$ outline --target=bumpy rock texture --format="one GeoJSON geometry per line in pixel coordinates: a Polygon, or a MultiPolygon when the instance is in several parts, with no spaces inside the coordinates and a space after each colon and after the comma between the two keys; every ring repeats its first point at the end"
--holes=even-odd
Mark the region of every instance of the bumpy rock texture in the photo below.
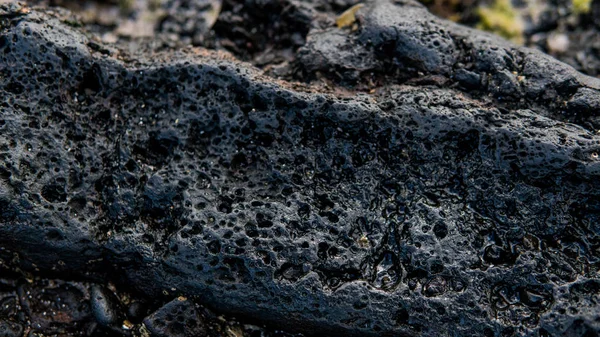
{"type": "MultiPolygon", "coordinates": [[[[352,4],[285,1],[247,1],[243,4],[226,3],[207,44],[230,49],[237,57],[263,67],[262,71],[225,53],[189,48],[173,52],[155,44],[134,53],[100,43],[71,20],[68,13],[10,5],[0,7],[0,253],[2,264],[30,275],[96,282],[109,280],[149,299],[174,300],[153,313],[128,314],[134,327],[126,332],[115,323],[125,319],[114,294],[102,286],[81,289],[67,284],[51,287],[72,309],[62,323],[81,334],[93,333],[72,327],[79,319],[93,317],[100,330],[173,336],[207,330],[195,305],[180,296],[188,296],[213,310],[307,335],[357,336],[596,336],[600,330],[600,135],[600,83],[547,56],[433,17],[421,5],[408,1],[369,1],[357,12],[356,27],[334,28],[335,12],[352,4]],[[246,17],[237,27],[258,23],[251,37],[227,22],[246,17]],[[91,301],[88,307],[74,306],[84,298],[91,301]],[[267,53],[277,57],[265,62],[267,53]]],[[[0,331],[20,335],[24,325],[17,312],[0,316],[0,331]]],[[[11,284],[3,301],[18,301],[11,284]]],[[[21,296],[22,305],[40,296],[21,296]]]]}

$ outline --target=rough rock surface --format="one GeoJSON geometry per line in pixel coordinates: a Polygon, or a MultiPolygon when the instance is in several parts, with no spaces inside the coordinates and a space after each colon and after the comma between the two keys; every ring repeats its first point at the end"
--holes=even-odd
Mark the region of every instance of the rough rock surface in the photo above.
{"type": "MultiPolygon", "coordinates": [[[[599,80],[581,74],[544,54],[512,45],[500,39],[437,19],[415,2],[370,1],[358,11],[355,28],[335,29],[332,7],[293,1],[248,1],[239,11],[257,6],[287,13],[287,22],[309,22],[296,36],[284,25],[259,27],[257,34],[269,32],[279,37],[256,40],[254,53],[234,54],[262,67],[260,55],[269,48],[287,62],[281,78],[306,81],[302,84],[274,78],[278,70],[267,69],[263,72],[224,53],[198,49],[127,52],[115,46],[105,46],[72,22],[64,12],[7,5],[0,7],[0,253],[2,264],[32,275],[97,282],[108,280],[148,297],[176,299],[144,319],[157,336],[170,329],[154,322],[171,310],[199,316],[193,305],[176,297],[186,295],[214,310],[308,335],[353,336],[596,336],[600,330],[600,159],[599,80]]],[[[72,308],[60,324],[81,334],[89,333],[73,326],[93,316],[98,326],[108,329],[124,314],[103,308],[118,300],[103,287],[92,286],[91,306],[75,307],[89,291],[64,285],[53,287],[72,308]]],[[[20,336],[25,324],[16,312],[0,316],[0,332],[20,336]]],[[[29,331],[58,329],[54,321],[29,313],[40,325],[28,326],[29,331]]],[[[217,19],[215,41],[230,33],[217,19]]],[[[8,286],[3,301],[16,301],[14,286],[8,286]]],[[[29,302],[44,296],[20,296],[24,312],[29,302]]],[[[179,322],[203,331],[204,323],[187,321],[179,322]]],[[[248,42],[241,37],[229,45],[233,50],[248,42]]],[[[224,5],[224,18],[235,9],[224,5]]]]}
{"type": "Polygon", "coordinates": [[[150,336],[157,337],[186,337],[203,336],[207,334],[204,328],[193,303],[184,298],[180,298],[168,303],[162,307],[156,312],[149,316],[143,323],[148,331],[150,336]]]}

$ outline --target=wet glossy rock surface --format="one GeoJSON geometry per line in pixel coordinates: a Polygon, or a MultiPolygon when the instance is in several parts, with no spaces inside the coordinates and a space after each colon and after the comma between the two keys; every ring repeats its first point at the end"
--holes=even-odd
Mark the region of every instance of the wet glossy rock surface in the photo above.
{"type": "MultiPolygon", "coordinates": [[[[540,53],[515,47],[492,36],[439,20],[413,2],[369,2],[357,14],[356,30],[333,28],[335,5],[266,1],[223,9],[252,19],[256,6],[276,12],[285,8],[288,22],[307,23],[296,37],[283,27],[259,27],[281,38],[255,40],[254,51],[236,55],[245,38],[230,39],[233,55],[198,49],[167,50],[147,48],[130,54],[116,46],[105,46],[69,20],[68,14],[10,5],[0,6],[0,257],[3,264],[38,276],[113,283],[150,301],[161,300],[167,305],[146,311],[145,331],[157,336],[182,336],[182,325],[200,333],[206,328],[194,303],[177,297],[187,296],[219,313],[231,314],[276,328],[313,335],[344,336],[594,336],[599,332],[600,180],[598,99],[600,82],[540,53]],[[263,46],[280,56],[278,65],[261,70],[236,60],[236,56],[260,66],[263,46]]],[[[20,295],[19,308],[0,319],[0,331],[19,335],[25,321],[17,316],[22,311],[46,333],[62,329],[87,335],[117,328],[123,334],[137,334],[143,326],[134,322],[133,332],[122,328],[127,309],[102,286],[87,288],[59,283],[51,287],[68,309],[59,324],[36,311],[41,307],[60,312],[54,301],[42,302],[27,282],[0,286],[2,302],[20,295]]],[[[230,34],[217,20],[214,39],[230,34]]]]}

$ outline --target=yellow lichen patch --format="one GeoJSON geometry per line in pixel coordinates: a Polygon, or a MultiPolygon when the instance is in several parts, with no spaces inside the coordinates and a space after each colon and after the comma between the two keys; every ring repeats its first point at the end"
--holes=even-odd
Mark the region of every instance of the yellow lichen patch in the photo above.
{"type": "Polygon", "coordinates": [[[574,13],[579,14],[584,14],[589,13],[589,12],[591,8],[591,4],[592,0],[572,0],[573,9],[574,13]]]}
{"type": "Polygon", "coordinates": [[[352,25],[356,21],[356,17],[355,15],[358,10],[363,7],[364,7],[364,4],[359,3],[351,7],[338,16],[336,20],[336,24],[338,28],[341,28],[346,27],[352,25]]]}
{"type": "Polygon", "coordinates": [[[495,33],[522,45],[523,41],[523,35],[524,25],[522,19],[512,5],[511,0],[495,0],[491,7],[480,7],[477,11],[480,17],[480,22],[477,27],[477,28],[495,33]]]}

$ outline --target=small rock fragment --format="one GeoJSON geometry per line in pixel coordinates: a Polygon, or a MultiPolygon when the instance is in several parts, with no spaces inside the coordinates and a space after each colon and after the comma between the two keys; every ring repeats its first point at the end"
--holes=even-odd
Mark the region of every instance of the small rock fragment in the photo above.
{"type": "Polygon", "coordinates": [[[186,299],[179,298],[169,302],[145,319],[143,323],[149,333],[150,337],[190,337],[203,336],[207,333],[203,319],[199,316],[194,303],[186,299]]]}
{"type": "Polygon", "coordinates": [[[351,25],[356,21],[356,17],[355,15],[358,10],[363,7],[364,7],[364,4],[359,3],[351,7],[338,16],[336,20],[336,24],[338,28],[343,28],[351,25]]]}
{"type": "Polygon", "coordinates": [[[137,323],[141,323],[143,319],[146,315],[148,311],[148,309],[147,305],[143,303],[138,301],[133,301],[135,302],[130,303],[128,307],[127,308],[127,316],[131,322],[137,324],[137,323]]]}
{"type": "Polygon", "coordinates": [[[547,39],[547,46],[550,51],[556,53],[562,53],[567,51],[569,47],[569,43],[570,43],[568,36],[565,34],[551,34],[547,39]]]}
{"type": "Polygon", "coordinates": [[[121,310],[119,301],[111,291],[103,286],[93,285],[90,292],[91,302],[91,310],[94,317],[100,326],[107,328],[119,327],[123,321],[123,315],[121,310]]]}

